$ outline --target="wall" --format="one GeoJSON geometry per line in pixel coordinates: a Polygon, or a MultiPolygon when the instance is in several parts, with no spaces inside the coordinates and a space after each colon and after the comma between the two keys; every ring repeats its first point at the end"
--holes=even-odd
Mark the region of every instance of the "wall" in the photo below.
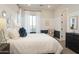
{"type": "MultiPolygon", "coordinates": [[[[54,25],[55,23],[54,28],[56,30],[61,31],[61,21],[64,21],[62,19],[62,15],[63,15],[67,14],[67,8],[63,7],[64,6],[58,5],[60,6],[53,11],[54,13],[54,25]]],[[[66,15],[66,16],[67,16],[68,15],[66,15]]],[[[67,19],[66,18],[66,20],[67,20],[67,19]]]]}
{"type": "Polygon", "coordinates": [[[48,28],[53,29],[53,23],[55,23],[51,20],[53,20],[53,14],[52,10],[42,10],[41,13],[41,29],[43,30],[50,29],[48,28]]]}
{"type": "Polygon", "coordinates": [[[69,5],[65,6],[68,7],[68,17],[69,15],[67,22],[67,32],[74,32],[79,33],[79,5],[71,5],[67,6],[69,5]],[[69,26],[69,20],[71,16],[78,16],[78,29],[74,30],[71,30],[69,26]]]}
{"type": "Polygon", "coordinates": [[[11,24],[10,25],[14,23],[12,22],[17,22],[17,12],[19,9],[16,4],[0,4],[0,17],[2,15],[2,11],[6,11],[7,16],[6,19],[9,20],[10,19],[11,23],[10,21],[11,24]]]}
{"type": "MultiPolygon", "coordinates": [[[[5,11],[6,11],[6,20],[10,20],[10,22],[9,26],[11,26],[15,25],[15,24],[17,20],[17,13],[18,9],[17,5],[13,4],[8,5],[10,4],[0,4],[0,17],[2,17],[2,12],[5,11]]],[[[3,37],[2,36],[1,31],[0,34],[0,43],[4,41],[5,41],[3,37]]]]}

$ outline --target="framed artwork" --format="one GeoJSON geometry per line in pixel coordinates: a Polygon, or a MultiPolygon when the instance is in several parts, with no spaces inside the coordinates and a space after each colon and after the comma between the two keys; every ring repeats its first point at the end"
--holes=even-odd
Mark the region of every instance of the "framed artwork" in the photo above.
{"type": "Polygon", "coordinates": [[[70,17],[70,21],[69,19],[70,23],[69,21],[70,27],[70,29],[75,30],[78,28],[78,16],[74,16],[70,17]]]}

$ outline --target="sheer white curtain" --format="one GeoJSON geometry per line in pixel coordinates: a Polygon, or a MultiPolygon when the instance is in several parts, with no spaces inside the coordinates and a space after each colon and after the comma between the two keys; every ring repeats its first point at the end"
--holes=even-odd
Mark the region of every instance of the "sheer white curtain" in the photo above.
{"type": "Polygon", "coordinates": [[[36,33],[40,33],[40,12],[37,12],[33,11],[35,12],[31,11],[24,11],[25,17],[24,21],[25,19],[24,24],[25,29],[26,28],[27,33],[30,33],[31,32],[30,19],[31,14],[32,15],[36,16],[36,28],[35,26],[36,30],[36,33]]]}

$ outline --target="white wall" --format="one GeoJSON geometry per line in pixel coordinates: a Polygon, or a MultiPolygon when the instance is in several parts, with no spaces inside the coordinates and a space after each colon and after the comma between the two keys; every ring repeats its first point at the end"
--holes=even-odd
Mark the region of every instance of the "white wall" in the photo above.
{"type": "MultiPolygon", "coordinates": [[[[75,4],[77,5],[70,5],[66,4],[68,5],[63,5],[55,9],[57,10],[54,11],[54,15],[55,25],[56,23],[55,28],[57,30],[61,30],[60,26],[61,27],[60,23],[61,25],[60,20],[61,22],[60,18],[61,16],[59,15],[61,15],[63,10],[67,10],[67,14],[68,12],[67,17],[69,17],[65,20],[67,20],[67,32],[72,32],[72,31],[69,27],[69,20],[71,16],[79,16],[79,5],[75,4]]],[[[78,29],[74,31],[78,31],[77,32],[79,31],[79,26],[78,27],[78,29]]],[[[79,23],[79,19],[78,21],[79,23]]],[[[79,24],[78,22],[78,25],[79,24]]]]}
{"type": "MultiPolygon", "coordinates": [[[[64,21],[62,19],[62,15],[61,17],[62,13],[64,15],[66,12],[67,14],[67,8],[60,6],[53,11],[54,13],[54,25],[55,23],[54,28],[56,30],[61,31],[61,21],[64,21]]],[[[67,16],[67,15],[66,14],[66,16],[67,16]]],[[[67,20],[67,19],[66,18],[66,20],[67,20]]]]}
{"type": "Polygon", "coordinates": [[[79,33],[79,5],[70,5],[65,7],[68,7],[68,15],[69,13],[68,17],[69,15],[67,22],[67,32],[74,32],[79,33]],[[78,28],[75,30],[71,30],[69,26],[69,20],[71,16],[78,16],[78,28]]]}
{"type": "Polygon", "coordinates": [[[42,10],[41,13],[41,29],[43,30],[50,29],[48,28],[53,29],[53,23],[55,23],[51,20],[53,20],[53,12],[49,10],[42,10]]]}
{"type": "Polygon", "coordinates": [[[15,4],[0,4],[0,17],[2,15],[2,11],[6,11],[7,17],[7,21],[10,17],[12,22],[12,23],[17,21],[17,12],[19,9],[17,5],[15,4]]]}

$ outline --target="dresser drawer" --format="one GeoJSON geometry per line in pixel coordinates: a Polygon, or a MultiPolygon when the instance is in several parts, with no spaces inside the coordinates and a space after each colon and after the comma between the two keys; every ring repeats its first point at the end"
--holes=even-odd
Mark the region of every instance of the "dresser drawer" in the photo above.
{"type": "Polygon", "coordinates": [[[78,53],[79,53],[79,34],[73,33],[66,33],[66,47],[78,53]]]}

